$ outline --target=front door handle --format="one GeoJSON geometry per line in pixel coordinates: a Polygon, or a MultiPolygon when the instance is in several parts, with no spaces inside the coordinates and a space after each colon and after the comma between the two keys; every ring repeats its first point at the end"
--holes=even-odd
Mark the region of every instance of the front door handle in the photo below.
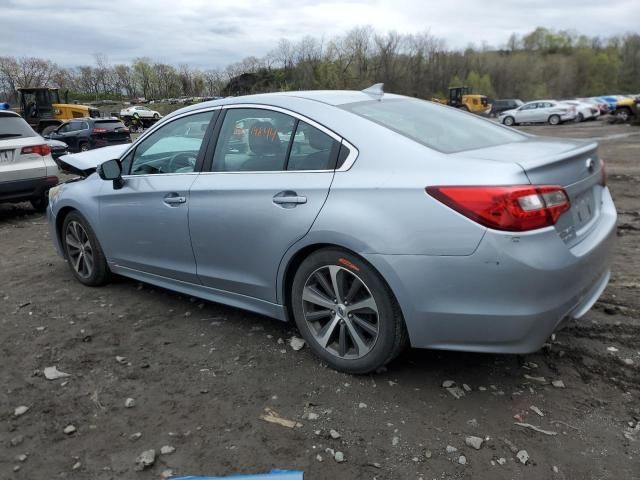
{"type": "Polygon", "coordinates": [[[164,203],[168,205],[177,205],[186,203],[186,197],[180,195],[176,193],[172,193],[174,194],[169,194],[164,197],[164,203]]]}
{"type": "Polygon", "coordinates": [[[295,191],[282,191],[275,195],[272,200],[274,204],[285,207],[293,207],[299,204],[307,204],[307,197],[298,195],[295,191]]]}

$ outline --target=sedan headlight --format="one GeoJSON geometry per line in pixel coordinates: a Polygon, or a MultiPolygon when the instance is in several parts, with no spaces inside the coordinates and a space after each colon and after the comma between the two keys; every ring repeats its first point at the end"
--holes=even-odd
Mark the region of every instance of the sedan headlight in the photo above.
{"type": "Polygon", "coordinates": [[[53,203],[63,190],[64,184],[59,184],[49,189],[49,194],[48,192],[50,202],[53,203]]]}

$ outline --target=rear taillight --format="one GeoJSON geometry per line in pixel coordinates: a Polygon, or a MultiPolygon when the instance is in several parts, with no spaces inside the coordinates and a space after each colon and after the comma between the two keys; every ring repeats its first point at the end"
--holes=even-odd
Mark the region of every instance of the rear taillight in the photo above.
{"type": "Polygon", "coordinates": [[[107,131],[107,129],[105,128],[94,128],[92,132],[93,133],[106,133],[107,131]]]}
{"type": "Polygon", "coordinates": [[[22,154],[35,154],[43,156],[49,155],[52,152],[48,144],[44,144],[42,145],[37,145],[33,146],[23,147],[21,151],[22,154]]]}
{"type": "Polygon", "coordinates": [[[554,225],[562,213],[570,209],[570,203],[569,198],[562,187],[549,185],[539,186],[451,186],[429,187],[425,188],[428,194],[463,215],[489,228],[507,231],[526,231],[554,225]]]}
{"type": "Polygon", "coordinates": [[[130,132],[129,128],[125,127],[121,128],[118,130],[123,133],[130,133],[130,132]]]}
{"type": "Polygon", "coordinates": [[[600,180],[598,183],[603,186],[606,186],[607,181],[607,177],[605,165],[604,161],[601,159],[599,159],[600,169],[600,176],[601,174],[600,180]]]}

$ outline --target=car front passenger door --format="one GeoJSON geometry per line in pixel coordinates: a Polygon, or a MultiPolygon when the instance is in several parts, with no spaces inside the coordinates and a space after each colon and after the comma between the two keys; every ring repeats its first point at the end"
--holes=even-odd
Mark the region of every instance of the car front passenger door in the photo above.
{"type": "Polygon", "coordinates": [[[217,111],[212,110],[204,112],[188,114],[167,122],[140,141],[122,160],[123,180],[122,188],[117,189],[105,182],[100,193],[100,224],[105,227],[101,235],[107,255],[118,267],[186,282],[199,283],[189,235],[189,190],[198,175],[206,146],[217,111]]]}

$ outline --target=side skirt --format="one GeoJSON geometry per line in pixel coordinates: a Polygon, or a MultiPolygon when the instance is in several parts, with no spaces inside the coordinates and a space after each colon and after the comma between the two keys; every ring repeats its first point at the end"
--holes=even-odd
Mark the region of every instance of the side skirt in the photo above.
{"type": "Polygon", "coordinates": [[[172,279],[165,277],[113,264],[109,264],[110,270],[114,273],[130,278],[195,297],[241,309],[247,310],[283,321],[287,321],[285,309],[283,305],[276,304],[248,296],[237,294],[208,287],[172,279]]]}

